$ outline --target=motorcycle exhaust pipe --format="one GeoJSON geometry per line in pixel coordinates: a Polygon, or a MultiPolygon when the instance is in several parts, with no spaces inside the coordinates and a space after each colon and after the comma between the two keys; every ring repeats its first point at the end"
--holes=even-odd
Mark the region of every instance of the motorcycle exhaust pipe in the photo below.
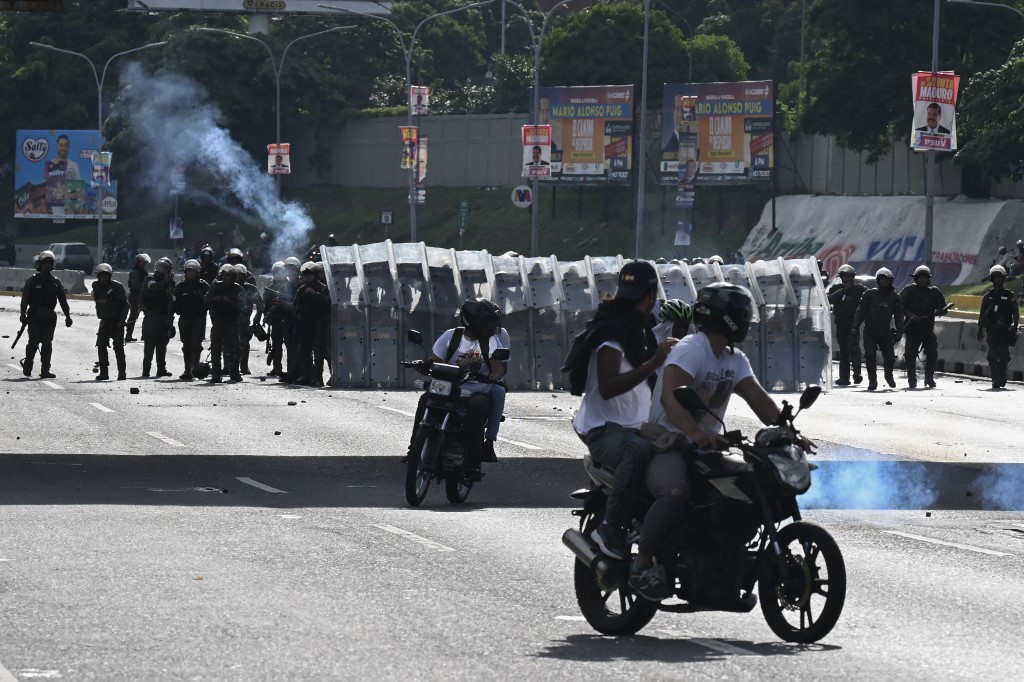
{"type": "Polygon", "coordinates": [[[575,529],[569,528],[563,533],[562,542],[582,563],[595,572],[599,578],[604,579],[611,567],[607,559],[596,551],[592,542],[575,529]]]}

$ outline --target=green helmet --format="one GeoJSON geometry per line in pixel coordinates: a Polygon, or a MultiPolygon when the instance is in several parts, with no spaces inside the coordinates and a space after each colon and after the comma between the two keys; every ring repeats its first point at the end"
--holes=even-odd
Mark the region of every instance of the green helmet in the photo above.
{"type": "Polygon", "coordinates": [[[662,322],[667,321],[675,323],[682,323],[687,324],[691,322],[693,316],[691,306],[679,299],[670,299],[663,302],[659,309],[659,315],[662,322]]]}

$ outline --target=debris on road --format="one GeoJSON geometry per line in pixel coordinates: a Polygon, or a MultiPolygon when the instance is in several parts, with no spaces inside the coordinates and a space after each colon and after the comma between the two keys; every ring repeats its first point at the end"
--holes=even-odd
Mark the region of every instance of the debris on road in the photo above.
{"type": "Polygon", "coordinates": [[[290,406],[295,406],[298,404],[294,401],[288,401],[287,405],[290,406]]]}
{"type": "Polygon", "coordinates": [[[137,387],[133,387],[131,388],[130,389],[130,394],[135,395],[139,394],[141,390],[137,387]]]}
{"type": "Polygon", "coordinates": [[[280,431],[275,431],[274,434],[276,436],[282,435],[280,431]]]}

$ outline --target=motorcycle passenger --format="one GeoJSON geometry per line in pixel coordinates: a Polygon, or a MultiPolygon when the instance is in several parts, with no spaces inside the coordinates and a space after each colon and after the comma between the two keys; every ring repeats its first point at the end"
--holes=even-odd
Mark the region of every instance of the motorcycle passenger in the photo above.
{"type": "Polygon", "coordinates": [[[836,386],[849,386],[852,367],[853,383],[860,385],[863,379],[861,372],[861,353],[859,343],[851,339],[850,333],[860,299],[867,288],[855,280],[856,272],[852,265],[844,264],[837,270],[841,281],[828,289],[828,298],[831,305],[839,344],[839,377],[836,386]]]}
{"type": "Polygon", "coordinates": [[[144,344],[142,378],[149,378],[154,353],[156,357],[157,370],[156,378],[167,377],[172,375],[166,368],[166,348],[173,330],[173,301],[174,279],[171,261],[167,258],[160,258],[156,263],[154,273],[145,279],[140,300],[140,308],[144,313],[142,336],[144,344]]]}
{"type": "Polygon", "coordinates": [[[906,317],[904,329],[906,340],[904,352],[908,384],[911,389],[917,386],[916,363],[919,350],[923,349],[925,357],[925,385],[929,388],[935,388],[934,373],[938,359],[937,340],[934,330],[935,317],[946,314],[946,302],[941,290],[931,285],[931,273],[927,266],[921,265],[916,268],[913,275],[913,283],[903,288],[899,295],[906,317]]]}
{"type": "Polygon", "coordinates": [[[993,389],[1005,388],[1007,380],[1007,367],[1010,355],[1009,347],[1016,344],[1019,319],[1019,309],[1014,295],[1004,288],[1006,277],[1006,270],[1000,265],[994,265],[988,273],[993,286],[985,293],[980,307],[977,339],[982,342],[987,334],[989,348],[987,358],[989,362],[992,385],[993,389]]]}
{"type": "Polygon", "coordinates": [[[863,344],[864,360],[869,380],[868,391],[877,390],[876,351],[882,352],[884,377],[890,388],[895,388],[896,384],[893,374],[895,361],[894,344],[898,342],[904,330],[904,319],[902,305],[900,298],[893,289],[893,274],[886,268],[879,268],[875,276],[878,288],[866,291],[861,297],[849,334],[851,343],[857,343],[860,324],[864,323],[863,344]]]}
{"type": "Polygon", "coordinates": [[[135,256],[132,268],[129,273],[128,286],[128,295],[130,307],[130,313],[126,323],[125,343],[134,342],[138,340],[132,336],[139,314],[139,308],[143,285],[148,275],[148,264],[152,261],[146,253],[140,253],[135,256]]]}
{"type": "Polygon", "coordinates": [[[625,528],[628,522],[633,500],[643,484],[644,474],[653,453],[653,445],[638,431],[650,411],[651,391],[647,379],[659,369],[677,340],[669,337],[658,344],[651,329],[651,315],[658,293],[658,275],[653,266],[643,261],[625,263],[620,270],[615,298],[600,304],[583,334],[587,334],[587,375],[581,403],[572,427],[586,445],[592,460],[600,466],[616,470],[609,492],[603,522],[591,533],[591,538],[607,556],[619,559],[628,558],[630,550],[625,528]]]}
{"type": "Polygon", "coordinates": [[[184,370],[179,379],[190,382],[193,378],[192,370],[201,359],[203,341],[205,337],[207,308],[204,300],[210,288],[209,284],[201,278],[201,264],[193,259],[185,262],[184,267],[185,279],[174,287],[174,312],[178,314],[178,326],[184,359],[184,370]]]}
{"type": "Polygon", "coordinates": [[[62,281],[51,274],[56,259],[52,251],[44,250],[37,256],[35,266],[38,272],[27,279],[23,291],[20,307],[20,322],[27,327],[29,336],[26,348],[26,356],[21,362],[24,376],[30,377],[36,350],[40,349],[41,368],[40,377],[46,379],[56,377],[50,371],[53,339],[57,318],[55,308],[59,304],[65,317],[65,323],[68,328],[73,324],[62,281]]]}
{"type": "Polygon", "coordinates": [[[669,353],[654,390],[649,421],[683,437],[684,447],[656,453],[647,469],[646,485],[654,500],[644,519],[637,552],[630,570],[629,583],[640,596],[650,601],[660,601],[674,593],[661,565],[654,561],[660,546],[680,523],[690,499],[687,460],[693,449],[723,449],[727,444],[720,432],[721,426],[712,414],[723,420],[732,394],[739,394],[765,426],[774,423],[780,415],[780,409],[758,381],[745,354],[733,346],[746,338],[752,315],[752,297],[746,287],[720,282],[707,285],[699,293],[694,306],[694,322],[698,331],[680,341],[669,353]],[[672,392],[680,386],[691,386],[710,409],[697,418],[679,404],[672,392]]]}
{"type": "Polygon", "coordinates": [[[91,286],[96,309],[96,314],[100,321],[97,333],[98,362],[100,371],[96,378],[101,381],[109,379],[108,369],[109,359],[107,351],[108,343],[112,342],[118,370],[117,380],[126,380],[126,362],[124,348],[124,325],[130,309],[124,285],[112,279],[112,267],[106,263],[101,263],[96,268],[95,272],[97,279],[91,286]]]}

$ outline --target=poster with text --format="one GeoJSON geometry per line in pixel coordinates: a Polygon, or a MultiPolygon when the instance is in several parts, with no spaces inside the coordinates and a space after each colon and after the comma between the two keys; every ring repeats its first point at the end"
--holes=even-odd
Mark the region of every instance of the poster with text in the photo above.
{"type": "Polygon", "coordinates": [[[95,151],[92,157],[92,181],[91,183],[93,187],[109,187],[111,176],[112,152],[106,151],[95,151]]]}
{"type": "Polygon", "coordinates": [[[416,166],[418,142],[418,128],[414,127],[400,126],[403,147],[402,148],[401,169],[412,169],[416,166]]]}
{"type": "Polygon", "coordinates": [[[414,184],[416,193],[416,204],[420,206],[425,205],[425,200],[426,194],[425,183],[428,167],[428,137],[424,136],[419,138],[417,157],[416,172],[414,184]]]}
{"type": "Polygon", "coordinates": [[[528,125],[522,127],[523,159],[523,177],[535,177],[540,178],[551,176],[551,125],[528,125]]]}
{"type": "Polygon", "coordinates": [[[542,180],[570,184],[629,184],[632,165],[633,129],[633,85],[620,86],[540,87],[538,107],[535,120],[541,125],[551,125],[550,175],[542,180]]]}
{"type": "Polygon", "coordinates": [[[770,80],[725,83],[664,84],[665,107],[662,114],[662,150],[659,164],[661,183],[676,184],[680,181],[680,163],[691,159],[681,159],[684,148],[680,141],[696,133],[696,162],[695,185],[738,185],[771,182],[774,165],[773,130],[774,103],[773,85],[770,80]]]}
{"type": "Polygon", "coordinates": [[[108,186],[94,186],[95,171],[93,163],[94,154],[99,152],[104,142],[97,131],[17,130],[14,171],[15,191],[14,218],[63,219],[67,218],[96,219],[101,209],[103,219],[117,219],[117,182],[112,180],[108,186]]]}
{"type": "Polygon", "coordinates": [[[914,150],[923,151],[931,150],[952,151],[957,149],[955,110],[960,78],[952,72],[919,72],[912,75],[912,87],[914,112],[911,135],[911,146],[914,150]]]}
{"type": "Polygon", "coordinates": [[[410,86],[409,100],[413,115],[419,116],[420,115],[428,115],[430,87],[426,86],[410,86]]]}
{"type": "Polygon", "coordinates": [[[267,144],[268,156],[268,173],[273,175],[290,174],[290,143],[280,143],[278,144],[267,144]]]}

